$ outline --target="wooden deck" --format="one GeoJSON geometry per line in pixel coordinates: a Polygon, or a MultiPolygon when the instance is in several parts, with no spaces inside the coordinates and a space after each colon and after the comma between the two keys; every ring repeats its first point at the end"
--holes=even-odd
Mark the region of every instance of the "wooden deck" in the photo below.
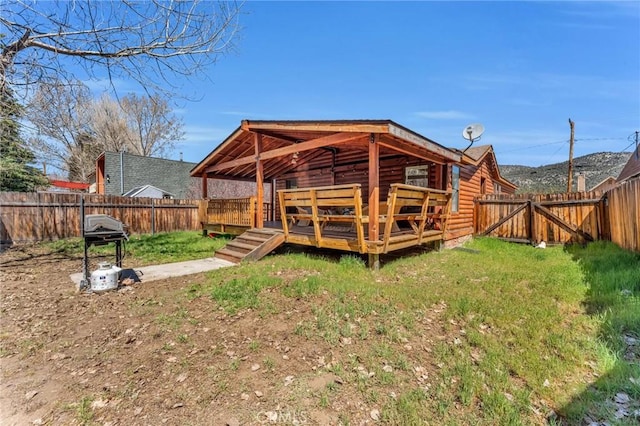
{"type": "Polygon", "coordinates": [[[439,230],[427,230],[423,232],[421,240],[412,230],[404,228],[392,233],[386,241],[368,241],[368,232],[364,228],[365,241],[366,247],[364,252],[360,250],[358,243],[358,236],[357,232],[349,227],[334,225],[325,226],[322,232],[322,237],[320,241],[316,239],[313,226],[294,226],[290,228],[289,236],[284,240],[288,243],[336,249],[346,251],[377,254],[381,254],[422,244],[433,241],[438,241],[442,239],[443,233],[439,230]]]}
{"type": "MultiPolygon", "coordinates": [[[[391,184],[387,201],[379,204],[377,216],[371,216],[367,205],[363,204],[360,184],[343,185],[283,190],[278,191],[281,221],[263,222],[261,229],[281,230],[285,243],[295,244],[375,255],[382,254],[444,239],[450,205],[450,192],[401,184],[391,184]],[[377,238],[370,238],[372,229],[377,238]]],[[[255,198],[239,200],[207,200],[201,207],[201,216],[211,223],[202,222],[204,230],[212,223],[220,227],[220,232],[231,230],[245,231],[256,227],[255,198]]]]}

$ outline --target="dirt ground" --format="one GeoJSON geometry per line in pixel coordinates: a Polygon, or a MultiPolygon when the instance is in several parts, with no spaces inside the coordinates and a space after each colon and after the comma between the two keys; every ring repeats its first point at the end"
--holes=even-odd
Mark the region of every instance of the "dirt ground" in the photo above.
{"type": "MultiPolygon", "coordinates": [[[[77,293],[68,275],[80,271],[82,259],[44,252],[38,245],[9,249],[0,255],[0,368],[0,425],[60,424],[141,425],[335,424],[348,420],[350,424],[375,424],[387,395],[368,394],[360,387],[375,369],[363,359],[372,342],[344,339],[336,346],[321,339],[309,339],[297,327],[304,321],[313,321],[313,308],[308,302],[285,297],[275,292],[265,295],[278,309],[272,314],[248,310],[232,316],[227,314],[208,297],[185,297],[192,284],[205,281],[205,274],[199,274],[136,285],[101,294],[77,293]]],[[[447,328],[447,333],[437,325],[441,309],[434,307],[431,318],[425,318],[425,332],[399,345],[412,367],[383,391],[394,397],[408,387],[426,385],[432,370],[430,348],[434,340],[448,339],[455,329],[447,328]]]]}

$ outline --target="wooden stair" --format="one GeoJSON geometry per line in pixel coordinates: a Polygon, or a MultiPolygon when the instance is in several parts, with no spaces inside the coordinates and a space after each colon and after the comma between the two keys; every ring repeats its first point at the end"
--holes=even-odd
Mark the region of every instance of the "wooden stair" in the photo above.
{"type": "Polygon", "coordinates": [[[262,258],[284,243],[285,237],[281,231],[273,229],[261,229],[253,228],[238,236],[223,247],[215,252],[214,257],[226,260],[235,263],[239,263],[243,261],[255,261],[262,258]]]}

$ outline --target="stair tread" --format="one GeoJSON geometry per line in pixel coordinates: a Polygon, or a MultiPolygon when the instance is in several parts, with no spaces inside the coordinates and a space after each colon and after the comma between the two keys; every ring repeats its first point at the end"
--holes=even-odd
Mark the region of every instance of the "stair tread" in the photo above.
{"type": "Polygon", "coordinates": [[[227,255],[226,255],[223,253],[216,253],[214,256],[214,257],[228,261],[236,264],[241,262],[243,260],[236,257],[227,255]]]}
{"type": "Polygon", "coordinates": [[[216,251],[216,254],[220,253],[233,256],[238,258],[241,259],[245,256],[246,253],[244,253],[236,251],[230,249],[225,246],[225,247],[222,248],[216,251]]]}
{"type": "Polygon", "coordinates": [[[267,241],[270,237],[271,239],[271,235],[269,235],[263,234],[259,237],[249,235],[245,235],[248,233],[244,232],[246,233],[239,235],[241,236],[236,237],[236,241],[238,239],[244,239],[250,241],[262,242],[267,241]]]}
{"type": "Polygon", "coordinates": [[[252,250],[259,246],[260,245],[255,245],[247,244],[235,240],[228,242],[225,247],[236,247],[242,249],[248,250],[252,250]]]}

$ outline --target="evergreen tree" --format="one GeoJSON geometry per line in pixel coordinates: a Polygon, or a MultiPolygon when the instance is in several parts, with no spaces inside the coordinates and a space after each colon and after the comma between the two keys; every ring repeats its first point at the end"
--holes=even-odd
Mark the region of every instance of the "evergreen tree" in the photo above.
{"type": "Polygon", "coordinates": [[[21,108],[10,91],[0,91],[0,191],[8,191],[31,192],[48,184],[48,179],[37,169],[29,165],[35,158],[33,152],[26,148],[20,134],[20,124],[18,120],[22,112],[21,108]]]}

